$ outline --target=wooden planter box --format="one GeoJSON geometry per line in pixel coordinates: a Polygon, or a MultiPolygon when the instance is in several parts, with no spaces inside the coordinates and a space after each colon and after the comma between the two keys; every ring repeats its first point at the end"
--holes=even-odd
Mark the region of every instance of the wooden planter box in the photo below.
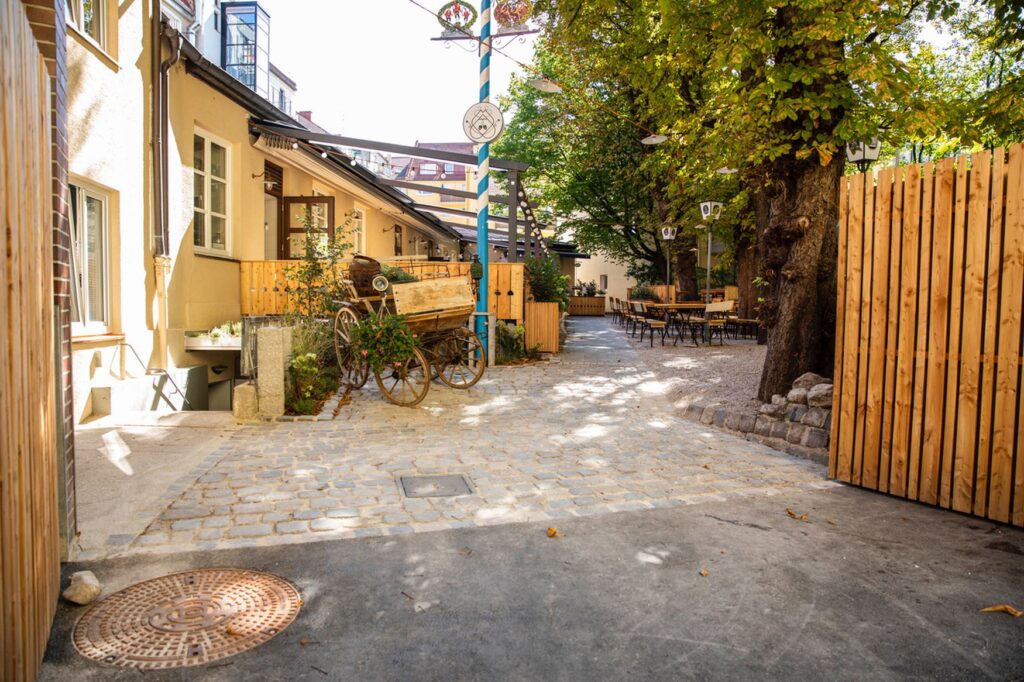
{"type": "Polygon", "coordinates": [[[526,302],[525,307],[525,344],[528,349],[536,347],[542,352],[555,353],[559,352],[559,337],[560,303],[548,303],[526,302]]]}
{"type": "Polygon", "coordinates": [[[604,296],[570,296],[569,314],[575,316],[604,316],[606,308],[604,296]]]}

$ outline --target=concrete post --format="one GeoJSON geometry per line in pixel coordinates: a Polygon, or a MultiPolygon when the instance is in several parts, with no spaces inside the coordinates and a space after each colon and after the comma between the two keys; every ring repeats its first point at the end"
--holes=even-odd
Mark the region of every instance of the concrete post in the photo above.
{"type": "Polygon", "coordinates": [[[260,417],[276,417],[285,414],[285,394],[287,383],[287,369],[291,360],[293,331],[291,327],[268,327],[257,330],[257,398],[260,417]]]}

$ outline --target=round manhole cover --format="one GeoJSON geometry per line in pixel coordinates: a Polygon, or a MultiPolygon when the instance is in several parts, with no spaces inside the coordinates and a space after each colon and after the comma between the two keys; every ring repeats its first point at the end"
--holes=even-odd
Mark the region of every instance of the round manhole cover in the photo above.
{"type": "Polygon", "coordinates": [[[97,662],[140,669],[164,669],[200,665],[240,653],[265,643],[289,625],[297,617],[302,601],[295,587],[283,579],[266,573],[229,569],[203,569],[164,576],[136,584],[113,594],[93,606],[75,625],[73,642],[82,655],[97,662]]]}

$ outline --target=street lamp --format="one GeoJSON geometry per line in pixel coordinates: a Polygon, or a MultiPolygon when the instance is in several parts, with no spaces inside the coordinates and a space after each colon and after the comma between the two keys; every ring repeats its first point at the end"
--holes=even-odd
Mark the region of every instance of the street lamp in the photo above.
{"type": "Polygon", "coordinates": [[[878,138],[874,138],[869,142],[859,141],[848,143],[846,149],[847,157],[848,161],[855,164],[861,173],[865,172],[879,157],[881,148],[881,143],[878,138]]]}
{"type": "Polygon", "coordinates": [[[661,231],[662,238],[666,244],[666,279],[665,281],[667,293],[670,282],[670,274],[671,270],[670,266],[671,260],[671,242],[674,241],[678,233],[678,228],[674,226],[664,226],[661,231]]]}
{"type": "Polygon", "coordinates": [[[556,83],[544,77],[528,80],[528,84],[533,88],[541,92],[553,94],[557,94],[562,92],[562,87],[556,83]]]}
{"type": "Polygon", "coordinates": [[[652,134],[641,140],[642,144],[650,146],[655,145],[659,145],[663,143],[668,140],[667,136],[660,134],[652,134]]]}

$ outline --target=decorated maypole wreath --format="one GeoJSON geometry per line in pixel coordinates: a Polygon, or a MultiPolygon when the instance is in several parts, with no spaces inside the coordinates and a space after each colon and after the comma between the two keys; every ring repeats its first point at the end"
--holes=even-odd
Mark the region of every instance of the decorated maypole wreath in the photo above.
{"type": "Polygon", "coordinates": [[[438,12],[438,20],[444,30],[443,36],[461,35],[469,30],[478,18],[478,11],[466,1],[453,0],[443,6],[438,12]]]}
{"type": "Polygon", "coordinates": [[[529,0],[497,0],[494,7],[494,17],[502,30],[507,31],[517,31],[525,28],[526,23],[533,13],[533,2],[529,0]]]}

